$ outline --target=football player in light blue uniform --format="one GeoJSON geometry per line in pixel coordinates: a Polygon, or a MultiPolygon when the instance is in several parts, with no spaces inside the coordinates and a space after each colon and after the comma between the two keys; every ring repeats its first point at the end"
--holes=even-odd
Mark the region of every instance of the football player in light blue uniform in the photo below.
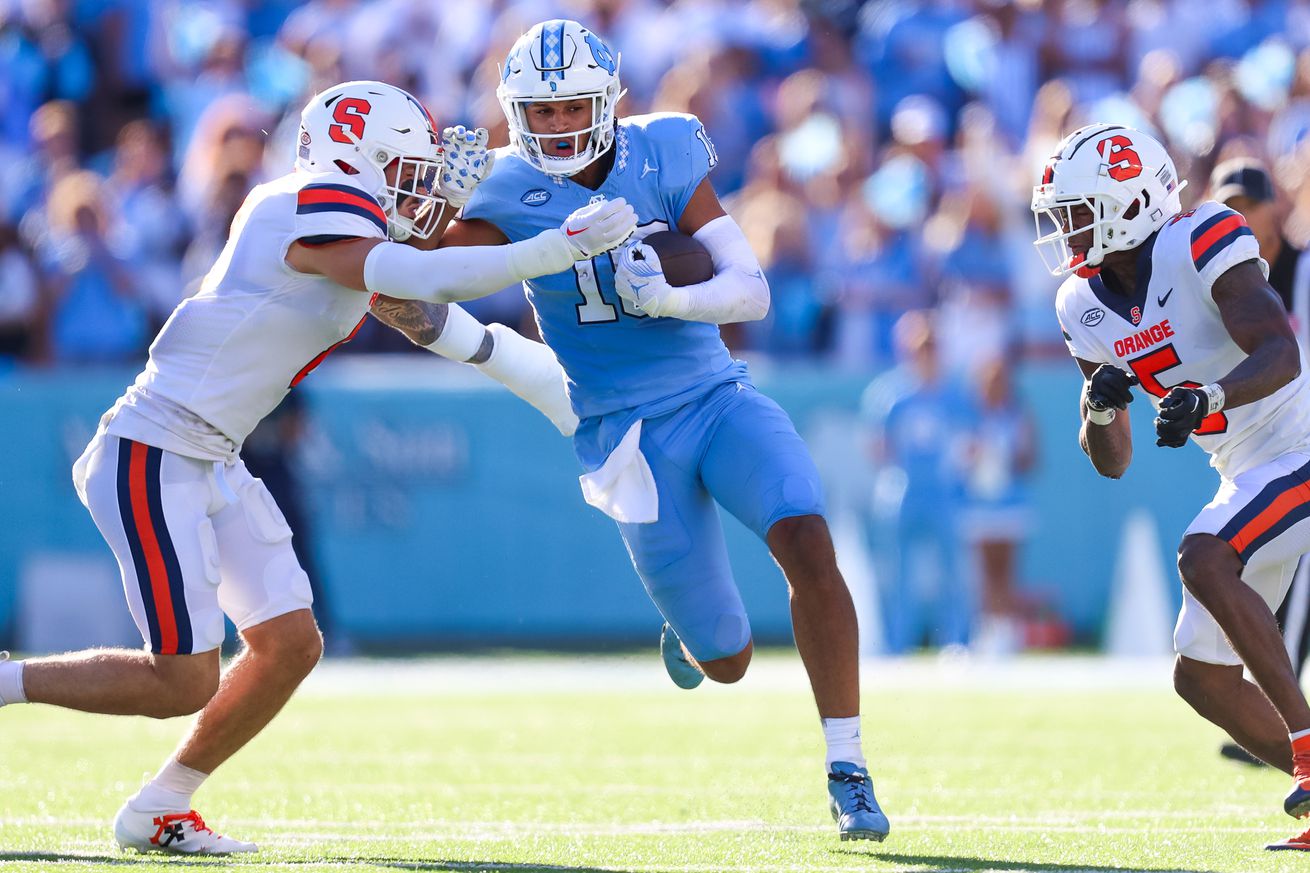
{"type": "Polygon", "coordinates": [[[517,41],[506,60],[497,94],[510,123],[511,147],[498,151],[493,169],[443,238],[441,245],[492,245],[528,239],[587,205],[626,202],[638,216],[635,239],[619,250],[576,262],[573,269],[523,283],[543,337],[564,366],[571,403],[581,421],[574,439],[586,498],[615,519],[648,593],[667,621],[661,647],[671,677],[682,687],[693,687],[705,677],[732,683],[743,676],[753,651],[749,623],[730,569],[716,501],[764,539],[789,581],[795,638],[809,675],[825,732],[830,807],[843,839],[884,839],[890,828],[873,795],[860,741],[856,616],[825,523],[821,485],[813,461],[784,411],[754,388],[743,363],[732,359],[720,337],[718,324],[763,318],[769,306],[768,285],[743,233],[724,211],[707,176],[717,160],[712,142],[695,116],[665,112],[617,119],[619,57],[598,37],[574,21],[552,20],[536,25],[517,41]],[[712,254],[716,275],[701,284],[675,288],[665,281],[656,253],[639,239],[661,229],[692,235],[712,254]]]}

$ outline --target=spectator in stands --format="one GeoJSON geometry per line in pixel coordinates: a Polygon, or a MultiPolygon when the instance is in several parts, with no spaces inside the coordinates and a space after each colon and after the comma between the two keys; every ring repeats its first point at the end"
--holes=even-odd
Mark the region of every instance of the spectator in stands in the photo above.
{"type": "Polygon", "coordinates": [[[938,646],[966,645],[974,615],[974,595],[960,560],[959,514],[963,492],[963,469],[974,424],[967,393],[942,369],[937,344],[937,333],[931,312],[911,311],[897,322],[895,336],[899,366],[875,380],[865,392],[860,406],[876,473],[872,507],[871,548],[876,557],[887,648],[891,654],[903,654],[929,641],[938,646]]]}
{"type": "Polygon", "coordinates": [[[0,364],[7,364],[37,355],[36,343],[41,301],[37,275],[28,252],[21,246],[16,226],[0,221],[0,364]]]}
{"type": "Polygon", "coordinates": [[[179,260],[191,232],[188,222],[180,220],[179,209],[172,187],[167,144],[154,123],[139,119],[124,126],[118,136],[113,171],[105,185],[112,202],[115,223],[123,234],[125,257],[130,261],[146,307],[152,334],[160,327],[183,296],[179,260]]]}
{"type": "Polygon", "coordinates": [[[39,224],[44,224],[43,207],[50,187],[61,177],[76,170],[79,164],[79,149],[80,127],[78,123],[76,107],[70,102],[58,100],[43,105],[31,117],[29,126],[32,145],[31,151],[13,163],[0,168],[1,217],[20,225],[26,214],[34,214],[39,224]]]}
{"type": "Polygon", "coordinates": [[[1014,362],[1006,358],[995,358],[980,366],[974,393],[980,399],[965,481],[966,500],[963,524],[965,539],[972,545],[980,586],[980,610],[972,642],[973,649],[983,655],[1008,655],[1023,649],[1024,631],[1017,591],[1019,549],[1030,533],[1032,522],[1028,481],[1038,462],[1037,433],[1031,412],[1016,393],[1012,374],[1014,362]]]}
{"type": "Polygon", "coordinates": [[[48,235],[41,243],[41,259],[50,310],[49,339],[54,360],[66,363],[112,363],[136,360],[145,350],[148,339],[145,310],[132,266],[119,255],[104,184],[98,176],[88,171],[78,171],[62,177],[50,191],[47,204],[50,226],[48,235]]]}

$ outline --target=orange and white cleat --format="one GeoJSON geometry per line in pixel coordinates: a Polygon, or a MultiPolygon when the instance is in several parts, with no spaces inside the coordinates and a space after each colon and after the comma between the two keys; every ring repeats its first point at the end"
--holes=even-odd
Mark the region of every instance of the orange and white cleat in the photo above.
{"type": "Polygon", "coordinates": [[[1297,850],[1310,851],[1310,829],[1300,834],[1272,844],[1268,844],[1265,848],[1272,851],[1287,850],[1297,850]]]}
{"type": "Polygon", "coordinates": [[[126,803],[115,817],[114,837],[122,849],[148,853],[219,855],[257,852],[257,844],[237,840],[214,832],[194,809],[185,813],[139,812],[126,803]]]}

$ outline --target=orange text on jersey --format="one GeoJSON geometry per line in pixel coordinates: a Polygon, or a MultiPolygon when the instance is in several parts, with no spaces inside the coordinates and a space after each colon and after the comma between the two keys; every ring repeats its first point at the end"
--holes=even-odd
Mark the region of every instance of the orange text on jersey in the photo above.
{"type": "Polygon", "coordinates": [[[1116,341],[1114,345],[1114,350],[1117,357],[1125,358],[1129,355],[1144,351],[1154,345],[1161,342],[1167,338],[1174,336],[1174,332],[1168,320],[1164,319],[1160,322],[1126,337],[1116,341]]]}

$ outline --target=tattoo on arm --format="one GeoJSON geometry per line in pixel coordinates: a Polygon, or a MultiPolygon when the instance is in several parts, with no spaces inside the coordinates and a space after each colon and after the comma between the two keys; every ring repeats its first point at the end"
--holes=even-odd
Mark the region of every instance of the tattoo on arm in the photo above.
{"type": "Polygon", "coordinates": [[[383,323],[401,332],[417,345],[426,346],[436,341],[444,329],[448,311],[448,304],[435,304],[422,301],[397,299],[380,294],[372,307],[372,315],[383,323]]]}

